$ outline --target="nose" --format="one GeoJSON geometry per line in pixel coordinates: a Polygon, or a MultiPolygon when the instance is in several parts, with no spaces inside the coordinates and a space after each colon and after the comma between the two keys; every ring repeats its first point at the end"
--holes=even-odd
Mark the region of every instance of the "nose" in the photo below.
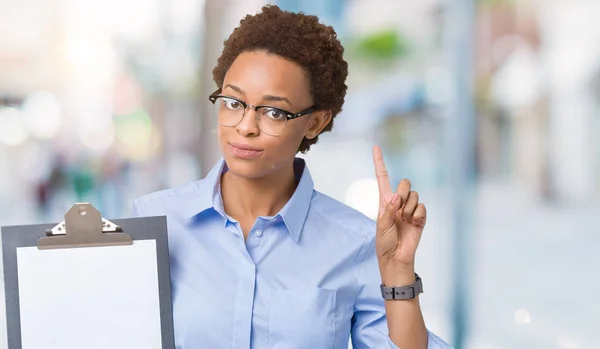
{"type": "Polygon", "coordinates": [[[255,110],[251,108],[247,108],[242,119],[236,126],[238,133],[246,137],[258,136],[260,132],[258,125],[258,116],[255,110]]]}

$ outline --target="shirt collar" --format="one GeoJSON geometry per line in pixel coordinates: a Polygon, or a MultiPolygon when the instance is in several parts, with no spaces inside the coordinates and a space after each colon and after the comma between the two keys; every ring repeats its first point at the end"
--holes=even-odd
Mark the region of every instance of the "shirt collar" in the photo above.
{"type": "Polygon", "coordinates": [[[184,212],[186,217],[193,218],[199,214],[211,208],[216,208],[214,203],[222,202],[220,190],[220,178],[225,168],[226,164],[222,157],[212,168],[203,180],[199,181],[197,191],[198,196],[194,203],[181,208],[184,212]]]}
{"type": "MultiPolygon", "coordinates": [[[[282,219],[287,229],[295,241],[299,241],[302,229],[307,216],[313,194],[314,183],[304,160],[300,158],[295,158],[293,163],[295,175],[300,178],[296,189],[290,199],[277,215],[282,219]]],[[[226,169],[226,164],[223,158],[221,158],[202,181],[198,182],[199,187],[198,190],[199,197],[196,205],[191,205],[182,208],[188,217],[192,218],[208,209],[212,208],[224,216],[223,203],[221,193],[220,179],[222,174],[226,169]]]]}
{"type": "Polygon", "coordinates": [[[290,234],[296,242],[300,239],[301,232],[309,210],[311,201],[313,195],[314,183],[304,160],[300,158],[296,158],[294,161],[294,171],[300,178],[298,185],[294,193],[290,199],[280,211],[278,215],[281,216],[290,234]]]}

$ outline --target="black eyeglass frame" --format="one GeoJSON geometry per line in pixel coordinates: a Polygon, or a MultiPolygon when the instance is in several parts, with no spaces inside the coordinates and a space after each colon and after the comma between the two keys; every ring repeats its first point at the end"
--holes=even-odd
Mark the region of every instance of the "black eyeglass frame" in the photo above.
{"type": "Polygon", "coordinates": [[[252,105],[242,100],[235,97],[230,96],[221,94],[222,90],[219,88],[209,96],[209,100],[214,104],[218,98],[226,98],[234,100],[240,103],[244,106],[244,110],[248,109],[249,106],[257,112],[259,108],[269,108],[274,109],[281,112],[286,115],[287,120],[292,120],[299,117],[310,114],[319,109],[314,105],[308,108],[297,113],[293,113],[281,108],[268,105],[252,105]]]}

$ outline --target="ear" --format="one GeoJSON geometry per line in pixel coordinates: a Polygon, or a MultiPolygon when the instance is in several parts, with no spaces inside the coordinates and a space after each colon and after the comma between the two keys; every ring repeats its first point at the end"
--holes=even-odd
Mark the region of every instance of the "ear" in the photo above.
{"type": "Polygon", "coordinates": [[[329,110],[320,110],[315,112],[310,116],[310,120],[308,126],[305,136],[308,139],[313,139],[319,135],[322,131],[332,120],[332,112],[329,110]]]}

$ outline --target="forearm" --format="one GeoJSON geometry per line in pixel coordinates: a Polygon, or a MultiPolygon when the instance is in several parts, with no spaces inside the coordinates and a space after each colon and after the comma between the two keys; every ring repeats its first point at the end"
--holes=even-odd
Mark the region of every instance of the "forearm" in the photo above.
{"type": "MultiPolygon", "coordinates": [[[[411,300],[385,300],[386,315],[390,339],[398,347],[404,349],[427,349],[428,336],[421,310],[418,296],[411,300]]],[[[415,280],[414,267],[411,271],[410,268],[399,270],[396,268],[381,268],[387,272],[382,273],[382,281],[385,286],[402,286],[412,284],[415,280]]]]}

